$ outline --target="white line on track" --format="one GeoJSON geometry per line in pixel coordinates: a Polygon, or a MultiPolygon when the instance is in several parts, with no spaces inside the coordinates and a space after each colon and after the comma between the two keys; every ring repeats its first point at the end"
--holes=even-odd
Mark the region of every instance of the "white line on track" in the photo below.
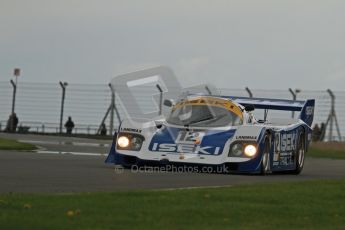
{"type": "Polygon", "coordinates": [[[28,140],[19,140],[19,142],[24,142],[34,144],[40,144],[57,145],[66,145],[81,146],[98,147],[110,147],[110,144],[92,143],[73,142],[57,141],[46,141],[28,140]]]}
{"type": "Polygon", "coordinates": [[[169,191],[180,190],[184,190],[201,189],[207,189],[222,188],[226,188],[233,187],[233,185],[222,185],[218,186],[199,186],[185,187],[171,188],[155,189],[153,190],[162,191],[169,191]]]}
{"type": "Polygon", "coordinates": [[[73,152],[57,151],[40,150],[36,150],[38,151],[34,151],[37,153],[48,154],[56,154],[67,155],[71,155],[88,156],[106,156],[106,153],[97,153],[81,152],[73,152]]]}

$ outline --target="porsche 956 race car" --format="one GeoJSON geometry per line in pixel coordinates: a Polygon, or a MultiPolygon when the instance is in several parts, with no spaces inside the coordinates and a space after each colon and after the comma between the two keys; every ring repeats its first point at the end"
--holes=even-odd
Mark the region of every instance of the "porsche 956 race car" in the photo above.
{"type": "Polygon", "coordinates": [[[305,157],[311,138],[315,100],[296,101],[264,98],[254,98],[227,96],[212,96],[191,95],[176,102],[169,100],[164,100],[164,105],[171,107],[171,112],[168,118],[148,121],[139,119],[127,119],[123,120],[114,136],[113,143],[106,162],[127,167],[145,165],[170,165],[200,167],[209,167],[224,168],[225,172],[266,174],[285,171],[294,174],[299,174],[303,169],[305,157]],[[299,111],[299,117],[295,119],[268,119],[268,110],[299,111]],[[263,114],[262,120],[254,116],[254,110],[261,110],[263,114]]]}

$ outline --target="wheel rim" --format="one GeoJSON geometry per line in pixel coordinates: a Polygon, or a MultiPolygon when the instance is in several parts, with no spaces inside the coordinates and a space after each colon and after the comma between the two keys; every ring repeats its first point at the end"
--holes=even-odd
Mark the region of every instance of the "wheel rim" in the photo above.
{"type": "Polygon", "coordinates": [[[268,156],[267,155],[269,154],[265,153],[263,159],[264,165],[264,169],[266,173],[268,170],[268,156]]]}
{"type": "Polygon", "coordinates": [[[301,167],[303,166],[304,162],[304,157],[305,153],[304,146],[304,142],[302,138],[304,137],[301,137],[300,140],[301,140],[300,145],[298,157],[298,166],[301,167]]]}
{"type": "Polygon", "coordinates": [[[265,172],[269,171],[269,145],[266,143],[265,149],[262,161],[263,161],[264,170],[265,172]]]}

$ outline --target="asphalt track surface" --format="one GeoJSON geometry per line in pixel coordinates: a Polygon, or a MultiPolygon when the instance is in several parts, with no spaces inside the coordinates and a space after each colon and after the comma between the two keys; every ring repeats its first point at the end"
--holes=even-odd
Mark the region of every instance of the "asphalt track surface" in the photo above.
{"type": "Polygon", "coordinates": [[[39,193],[51,192],[58,193],[103,191],[122,191],[140,189],[166,189],[199,187],[218,186],[230,186],[242,184],[265,183],[287,181],[300,181],[316,179],[345,179],[345,160],[338,160],[315,158],[307,158],[304,169],[301,175],[294,175],[282,174],[265,176],[251,175],[234,175],[199,173],[153,172],[139,172],[135,170],[115,170],[114,166],[103,164],[110,146],[110,140],[97,140],[80,138],[27,135],[5,134],[1,133],[0,137],[10,138],[37,144],[40,148],[39,152],[0,151],[0,193],[10,192],[39,193]]]}

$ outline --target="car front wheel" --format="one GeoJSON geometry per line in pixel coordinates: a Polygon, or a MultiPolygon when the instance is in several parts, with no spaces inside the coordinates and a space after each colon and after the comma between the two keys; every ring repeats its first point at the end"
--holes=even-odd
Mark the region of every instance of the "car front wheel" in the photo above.
{"type": "Polygon", "coordinates": [[[261,174],[264,175],[268,175],[266,174],[270,173],[270,161],[269,157],[270,145],[269,137],[267,137],[265,138],[264,149],[261,164],[261,174]]]}

